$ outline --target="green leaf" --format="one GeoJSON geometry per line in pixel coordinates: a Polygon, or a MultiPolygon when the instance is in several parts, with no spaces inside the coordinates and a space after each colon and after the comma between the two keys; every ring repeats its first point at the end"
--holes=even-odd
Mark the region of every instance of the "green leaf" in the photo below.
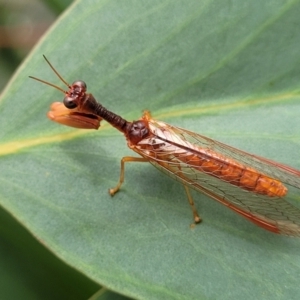
{"type": "Polygon", "coordinates": [[[43,53],[69,83],[79,79],[86,81],[90,92],[106,107],[130,120],[140,118],[143,109],[150,109],[154,118],[203,134],[244,150],[300,168],[299,149],[300,134],[299,101],[300,56],[299,1],[195,1],[103,1],[76,1],[49,32],[24,63],[1,98],[0,107],[0,162],[1,166],[0,189],[0,204],[48,248],[65,262],[98,283],[116,292],[139,299],[298,299],[300,292],[298,277],[300,263],[299,240],[275,235],[260,229],[221,205],[196,192],[192,194],[204,223],[191,230],[192,215],[182,187],[156,170],[149,164],[130,164],[126,166],[125,182],[120,192],[112,199],[108,194],[107,189],[114,186],[118,181],[121,156],[134,155],[127,147],[123,136],[105,123],[98,132],[72,129],[50,122],[45,116],[51,102],[62,99],[64,95],[54,89],[28,79],[29,74],[58,85],[63,86],[42,58],[43,53]]]}
{"type": "Polygon", "coordinates": [[[72,268],[66,265],[45,248],[36,240],[19,224],[6,212],[0,209],[0,245],[0,265],[1,263],[0,274],[1,279],[0,286],[2,299],[50,299],[86,299],[99,288],[96,284],[72,268]]]}

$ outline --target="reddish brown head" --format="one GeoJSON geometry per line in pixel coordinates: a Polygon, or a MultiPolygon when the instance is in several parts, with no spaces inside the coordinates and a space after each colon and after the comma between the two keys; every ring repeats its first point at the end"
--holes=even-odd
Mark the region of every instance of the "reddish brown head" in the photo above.
{"type": "Polygon", "coordinates": [[[92,113],[94,105],[95,100],[92,95],[86,93],[87,87],[85,82],[80,80],[75,81],[72,85],[68,84],[55,69],[47,59],[44,55],[44,58],[49,65],[55,73],[68,88],[68,90],[66,91],[59,87],[53,84],[38,78],[30,76],[29,77],[36,80],[53,87],[57,89],[65,94],[63,101],[63,103],[59,102],[55,102],[50,105],[50,110],[47,114],[48,118],[55,122],[68,126],[77,128],[90,129],[99,129],[102,118],[92,113]]]}

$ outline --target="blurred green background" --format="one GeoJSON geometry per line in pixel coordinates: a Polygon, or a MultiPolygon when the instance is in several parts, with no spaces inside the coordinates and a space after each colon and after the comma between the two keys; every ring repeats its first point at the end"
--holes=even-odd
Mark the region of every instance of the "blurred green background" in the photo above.
{"type": "Polygon", "coordinates": [[[0,92],[2,92],[5,86],[18,66],[55,20],[73,1],[69,0],[0,0],[0,92]]]}

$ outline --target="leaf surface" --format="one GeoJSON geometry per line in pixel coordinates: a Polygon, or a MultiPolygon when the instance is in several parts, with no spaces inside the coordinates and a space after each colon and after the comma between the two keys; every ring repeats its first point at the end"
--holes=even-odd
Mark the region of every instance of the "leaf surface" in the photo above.
{"type": "Polygon", "coordinates": [[[51,123],[45,116],[51,102],[61,100],[64,96],[59,91],[28,79],[29,74],[62,86],[58,79],[42,59],[43,53],[69,83],[81,78],[87,83],[89,91],[105,106],[129,120],[138,119],[144,109],[149,109],[155,118],[203,134],[247,151],[300,168],[299,149],[300,134],[299,101],[300,56],[299,1],[172,1],[139,1],[90,0],[75,2],[48,33],[20,68],[0,100],[0,169],[0,204],[48,248],[64,261],[100,284],[120,293],[139,299],[254,299],[298,299],[300,292],[298,280],[300,262],[299,251],[300,240],[274,235],[261,229],[199,193],[192,193],[204,223],[191,230],[192,217],[183,187],[161,174],[149,164],[130,164],[126,166],[125,182],[120,192],[112,199],[106,192],[118,182],[121,156],[134,155],[127,147],[123,136],[105,123],[98,131],[76,130],[51,123]]]}

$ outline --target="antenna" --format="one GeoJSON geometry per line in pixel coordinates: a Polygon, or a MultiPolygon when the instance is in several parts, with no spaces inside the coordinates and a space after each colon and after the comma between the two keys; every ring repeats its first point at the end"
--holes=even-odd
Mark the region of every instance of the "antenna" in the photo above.
{"type": "MultiPolygon", "coordinates": [[[[50,67],[62,82],[69,88],[71,88],[71,87],[63,78],[56,70],[46,57],[47,56],[43,55],[44,58],[50,67]]],[[[65,95],[66,91],[61,88],[60,87],[53,84],[44,80],[37,78],[33,76],[29,76],[29,78],[30,78],[43,83],[47,85],[51,86],[64,93],[65,95]]]]}

